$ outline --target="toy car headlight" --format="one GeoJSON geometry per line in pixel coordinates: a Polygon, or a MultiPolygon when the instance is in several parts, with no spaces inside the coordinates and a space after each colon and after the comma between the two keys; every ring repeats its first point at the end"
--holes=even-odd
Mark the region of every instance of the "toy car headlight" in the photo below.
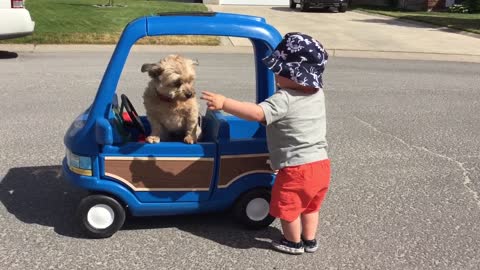
{"type": "Polygon", "coordinates": [[[67,164],[70,170],[78,174],[89,176],[92,176],[92,159],[89,157],[81,156],[73,154],[72,152],[67,149],[66,152],[67,164]]]}

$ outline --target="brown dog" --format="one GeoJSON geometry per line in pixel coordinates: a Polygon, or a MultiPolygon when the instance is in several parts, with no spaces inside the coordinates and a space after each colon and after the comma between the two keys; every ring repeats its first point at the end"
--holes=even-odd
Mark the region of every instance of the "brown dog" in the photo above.
{"type": "Polygon", "coordinates": [[[142,72],[148,72],[151,79],[145,91],[143,96],[147,117],[151,126],[151,134],[145,139],[149,143],[157,143],[161,141],[173,141],[182,140],[186,143],[191,144],[197,142],[201,134],[201,129],[199,125],[199,106],[195,96],[195,91],[193,85],[196,75],[194,67],[196,63],[192,60],[178,55],[170,55],[156,63],[148,64],[144,64],[141,69],[142,72]]]}

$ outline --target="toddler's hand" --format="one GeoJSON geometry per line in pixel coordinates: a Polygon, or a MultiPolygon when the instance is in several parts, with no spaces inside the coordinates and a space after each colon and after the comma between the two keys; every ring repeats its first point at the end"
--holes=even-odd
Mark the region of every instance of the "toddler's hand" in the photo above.
{"type": "Polygon", "coordinates": [[[213,110],[222,110],[226,97],[222,95],[213,93],[206,91],[202,91],[202,95],[200,98],[207,101],[207,105],[208,109],[213,110]]]}

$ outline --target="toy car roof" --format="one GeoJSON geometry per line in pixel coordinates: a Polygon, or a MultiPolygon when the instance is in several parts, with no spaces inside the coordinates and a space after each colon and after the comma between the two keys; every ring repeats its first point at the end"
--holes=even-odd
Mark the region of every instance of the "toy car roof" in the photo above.
{"type": "Polygon", "coordinates": [[[205,13],[167,13],[154,16],[145,17],[146,23],[146,35],[211,35],[241,37],[252,39],[260,39],[267,43],[271,47],[276,47],[281,38],[277,30],[267,23],[264,18],[246,15],[237,14],[207,12],[205,13]]]}
{"type": "Polygon", "coordinates": [[[282,37],[278,31],[272,26],[266,23],[264,18],[240,14],[205,12],[200,12],[196,13],[164,13],[156,15],[143,17],[137,19],[129,23],[125,28],[119,42],[123,41],[132,42],[131,38],[135,41],[146,36],[175,35],[200,35],[227,36],[247,38],[251,40],[254,46],[257,45],[255,41],[259,41],[271,49],[275,47],[280,41],[282,37]]]}

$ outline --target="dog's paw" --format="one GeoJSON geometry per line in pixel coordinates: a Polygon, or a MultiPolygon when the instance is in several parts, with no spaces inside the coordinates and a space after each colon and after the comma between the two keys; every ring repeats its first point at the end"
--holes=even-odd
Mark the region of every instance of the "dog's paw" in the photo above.
{"type": "Polygon", "coordinates": [[[157,136],[149,136],[146,138],[146,142],[151,143],[151,144],[158,143],[160,142],[160,138],[157,136]]]}
{"type": "Polygon", "coordinates": [[[197,141],[195,140],[194,140],[193,136],[189,135],[188,135],[184,138],[184,142],[188,144],[193,144],[197,141]]]}

